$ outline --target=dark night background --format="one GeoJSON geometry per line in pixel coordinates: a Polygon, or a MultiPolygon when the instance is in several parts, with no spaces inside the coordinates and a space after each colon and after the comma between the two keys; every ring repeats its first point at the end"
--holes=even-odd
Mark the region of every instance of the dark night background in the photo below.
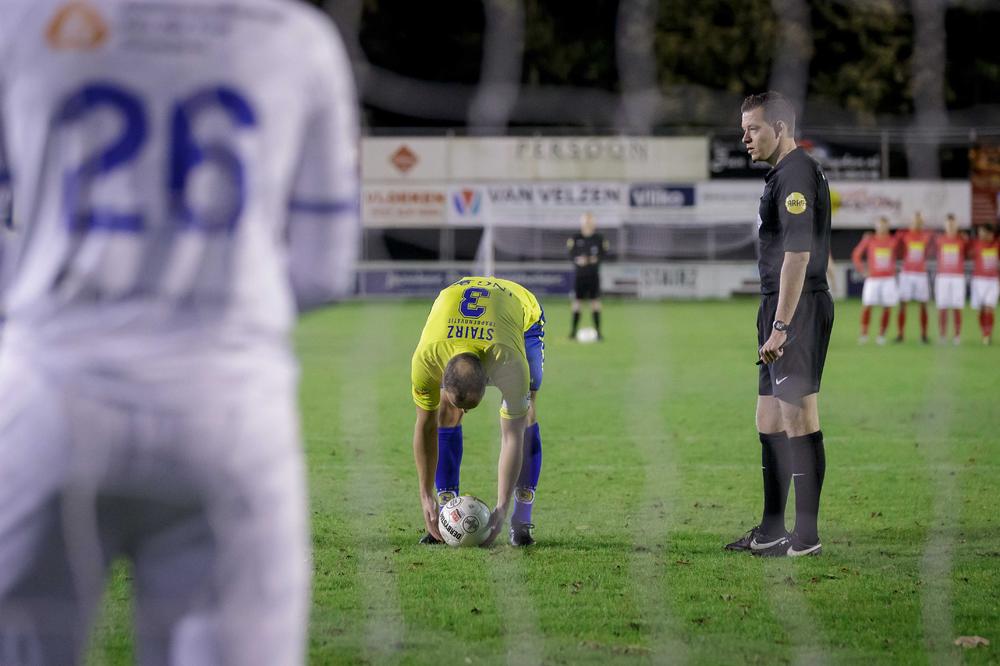
{"type": "MultiPolygon", "coordinates": [[[[809,72],[808,105],[817,100],[844,111],[855,125],[873,127],[902,122],[914,112],[911,92],[914,18],[908,2],[889,0],[856,1],[809,0],[813,47],[809,72]]],[[[770,0],[689,0],[680,2],[660,0],[657,10],[655,45],[656,75],[661,88],[696,86],[740,96],[766,87],[774,56],[772,46],[777,24],[770,0]]],[[[475,85],[479,81],[485,16],[482,3],[465,0],[418,2],[399,0],[362,0],[357,37],[365,59],[373,66],[419,80],[475,85]]],[[[526,32],[521,77],[522,86],[570,86],[616,93],[620,89],[615,47],[618,0],[524,0],[526,32]]],[[[962,116],[964,124],[993,124],[1000,100],[1000,2],[946,2],[944,29],[946,33],[946,101],[949,111],[972,111],[962,116]]],[[[461,126],[462,121],[409,116],[366,103],[366,124],[370,127],[461,126]]]]}

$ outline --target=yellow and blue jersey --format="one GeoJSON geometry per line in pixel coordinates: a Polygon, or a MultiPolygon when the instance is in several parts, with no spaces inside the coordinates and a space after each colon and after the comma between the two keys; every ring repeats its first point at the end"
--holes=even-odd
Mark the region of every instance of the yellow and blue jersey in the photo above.
{"type": "Polygon", "coordinates": [[[411,362],[412,396],[417,407],[430,411],[436,410],[440,403],[440,385],[445,367],[451,358],[462,353],[474,353],[482,362],[490,383],[500,389],[503,399],[501,415],[506,418],[519,418],[528,412],[530,390],[537,390],[541,381],[544,318],[541,307],[534,295],[524,287],[512,281],[491,277],[464,277],[440,292],[433,304],[411,362]]]}

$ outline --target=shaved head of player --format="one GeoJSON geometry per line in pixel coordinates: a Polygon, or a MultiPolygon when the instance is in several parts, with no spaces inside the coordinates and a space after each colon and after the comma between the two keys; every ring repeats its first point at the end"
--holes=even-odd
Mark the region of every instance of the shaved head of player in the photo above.
{"type": "Polygon", "coordinates": [[[945,235],[954,236],[958,234],[959,224],[957,218],[953,213],[946,214],[945,225],[945,235]]]}
{"type": "Polygon", "coordinates": [[[831,199],[829,187],[820,165],[795,143],[795,109],[787,98],[773,91],[746,97],[741,107],[742,140],[752,161],[770,164],[758,210],[759,260],[761,300],[758,316],[759,373],[756,423],[761,445],[764,505],[761,522],[725,548],[774,557],[816,555],[822,552],[817,527],[820,494],[825,471],[823,436],[819,428],[817,398],[833,321],[833,305],[826,276],[830,250],[831,199]],[[789,486],[795,478],[795,526],[791,535],[786,531],[784,515],[789,486]]]}
{"type": "Polygon", "coordinates": [[[476,355],[468,353],[462,353],[453,357],[446,366],[442,381],[442,398],[447,400],[457,408],[468,411],[478,406],[484,396],[488,378],[482,364],[476,355]]]}

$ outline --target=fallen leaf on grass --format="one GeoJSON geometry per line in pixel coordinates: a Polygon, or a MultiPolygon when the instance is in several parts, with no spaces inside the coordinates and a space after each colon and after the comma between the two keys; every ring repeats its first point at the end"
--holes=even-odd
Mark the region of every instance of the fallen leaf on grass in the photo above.
{"type": "Polygon", "coordinates": [[[679,559],[675,561],[676,566],[677,565],[690,565],[692,561],[683,559],[679,559]]]}
{"type": "Polygon", "coordinates": [[[473,607],[470,612],[474,615],[478,615],[482,613],[482,611],[477,607],[473,607]]]}
{"type": "Polygon", "coordinates": [[[980,646],[989,646],[990,642],[989,640],[980,636],[959,636],[954,641],[954,645],[963,647],[964,648],[974,648],[980,646]]]}

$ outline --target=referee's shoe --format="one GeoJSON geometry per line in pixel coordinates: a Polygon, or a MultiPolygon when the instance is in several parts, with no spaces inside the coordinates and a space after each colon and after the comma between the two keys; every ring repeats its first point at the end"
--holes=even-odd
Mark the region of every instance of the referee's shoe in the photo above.
{"type": "Polygon", "coordinates": [[[782,541],[787,540],[788,534],[783,532],[781,535],[768,535],[763,532],[761,525],[757,525],[747,532],[739,539],[726,545],[724,549],[734,551],[749,551],[756,554],[759,551],[777,546],[782,541]]]}
{"type": "Polygon", "coordinates": [[[751,549],[751,552],[755,555],[763,557],[792,557],[817,556],[822,553],[822,544],[818,541],[814,544],[805,544],[796,534],[792,533],[787,537],[765,548],[751,549]]]}

